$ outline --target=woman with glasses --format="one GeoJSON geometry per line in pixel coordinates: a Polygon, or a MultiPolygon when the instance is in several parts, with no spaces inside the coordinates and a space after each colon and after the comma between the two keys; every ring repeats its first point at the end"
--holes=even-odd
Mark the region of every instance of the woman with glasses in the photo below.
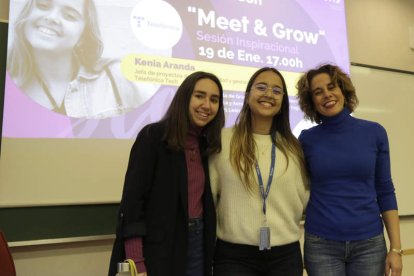
{"type": "Polygon", "coordinates": [[[289,103],[286,85],[283,77],[277,69],[265,67],[255,72],[249,81],[246,89],[244,103],[235,125],[222,131],[222,151],[210,158],[209,166],[213,196],[216,206],[218,222],[216,247],[213,274],[217,276],[278,275],[287,275],[291,276],[302,275],[303,269],[299,240],[301,233],[299,224],[308,199],[302,149],[290,130],[289,115],[289,103]]]}
{"type": "Polygon", "coordinates": [[[309,203],[306,211],[304,256],[306,270],[309,276],[342,276],[346,275],[359,276],[401,275],[402,266],[400,232],[396,198],[390,172],[390,160],[387,133],[380,124],[355,118],[349,114],[355,110],[358,103],[355,89],[350,79],[339,67],[328,64],[309,71],[302,76],[298,83],[298,96],[300,106],[306,117],[319,125],[301,132],[299,139],[303,147],[306,162],[309,170],[311,193],[309,203]],[[388,233],[390,248],[388,255],[383,233],[383,222],[388,233]]]}

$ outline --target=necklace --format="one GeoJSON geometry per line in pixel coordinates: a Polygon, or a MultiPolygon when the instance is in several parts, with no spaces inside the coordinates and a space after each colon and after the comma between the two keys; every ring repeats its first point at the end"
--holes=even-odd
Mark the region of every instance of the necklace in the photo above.
{"type": "Polygon", "coordinates": [[[52,105],[53,106],[52,110],[61,113],[66,114],[66,111],[63,103],[59,106],[56,102],[51,93],[48,87],[41,77],[36,73],[36,78],[38,81],[41,87],[45,93],[48,99],[52,105]]]}

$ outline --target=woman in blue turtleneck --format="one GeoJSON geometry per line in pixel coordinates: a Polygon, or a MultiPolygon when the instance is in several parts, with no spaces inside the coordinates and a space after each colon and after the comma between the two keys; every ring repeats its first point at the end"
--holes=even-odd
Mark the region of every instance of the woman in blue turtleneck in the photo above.
{"type": "Polygon", "coordinates": [[[328,64],[306,72],[300,79],[297,86],[300,106],[306,117],[319,125],[302,132],[299,138],[303,148],[310,176],[311,195],[306,212],[304,257],[306,270],[309,276],[342,276],[347,275],[358,276],[401,275],[402,266],[399,222],[396,198],[391,177],[388,140],[386,130],[378,123],[355,118],[350,115],[358,104],[354,86],[349,78],[339,67],[328,64]],[[390,249],[387,253],[383,232],[383,222],[386,228],[390,242],[390,249]]]}

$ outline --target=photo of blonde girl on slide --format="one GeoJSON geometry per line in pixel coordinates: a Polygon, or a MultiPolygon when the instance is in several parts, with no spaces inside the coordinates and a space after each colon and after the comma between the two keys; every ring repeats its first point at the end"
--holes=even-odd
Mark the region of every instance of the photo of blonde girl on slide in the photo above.
{"type": "Polygon", "coordinates": [[[72,117],[78,118],[99,119],[117,116],[130,111],[144,103],[151,95],[141,89],[139,85],[128,80],[121,73],[120,62],[116,59],[102,57],[104,46],[98,22],[97,10],[93,0],[28,0],[23,6],[14,23],[14,28],[10,30],[13,34],[13,39],[9,44],[8,64],[7,69],[14,82],[24,94],[47,109],[72,117]]]}

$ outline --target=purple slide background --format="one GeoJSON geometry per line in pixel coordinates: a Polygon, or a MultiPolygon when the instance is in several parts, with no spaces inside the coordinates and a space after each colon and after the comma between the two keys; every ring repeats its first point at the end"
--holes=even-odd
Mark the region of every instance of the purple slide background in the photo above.
{"type": "MultiPolygon", "coordinates": [[[[194,38],[196,31],[201,30],[206,33],[214,34],[219,33],[229,37],[254,40],[259,39],[263,42],[282,44],[286,46],[298,46],[298,55],[280,53],[281,56],[288,58],[299,58],[303,63],[303,68],[276,67],[283,71],[302,72],[324,62],[334,62],[349,73],[349,60],[344,5],[343,0],[336,4],[323,0],[316,1],[300,0],[264,0],[262,6],[256,6],[234,0],[229,9],[229,2],[220,0],[200,1],[181,0],[183,1],[167,1],[174,6],[182,18],[184,29],[181,39],[173,49],[172,57],[210,61],[198,56],[198,48],[202,46],[211,47],[217,49],[224,46],[234,50],[240,49],[233,45],[214,44],[211,42],[199,41],[194,38]],[[187,11],[187,6],[195,6],[206,11],[215,10],[217,16],[224,16],[228,18],[240,18],[245,15],[250,21],[249,27],[254,27],[254,19],[260,19],[267,27],[268,37],[256,37],[252,31],[245,34],[216,29],[212,30],[209,26],[197,26],[196,15],[187,11]],[[277,39],[271,35],[271,25],[276,22],[280,22],[286,27],[312,32],[324,30],[325,34],[316,45],[312,45],[277,39]]],[[[68,117],[51,111],[43,107],[24,95],[7,74],[6,78],[3,127],[3,136],[21,138],[106,138],[127,139],[134,138],[142,127],[161,118],[174,95],[176,87],[162,86],[153,97],[140,107],[131,112],[117,117],[99,120],[77,119],[68,117]]],[[[289,91],[291,102],[291,121],[292,129],[302,118],[302,114],[296,109],[297,105],[293,96],[297,91],[289,91]]],[[[263,65],[235,60],[231,61],[226,59],[225,63],[249,66],[262,67],[263,65]]],[[[237,114],[231,113],[226,116],[226,126],[230,126],[234,121],[237,114]]],[[[270,54],[264,50],[258,50],[254,52],[264,55],[270,54]]],[[[10,4],[10,9],[13,9],[13,0],[10,4]]],[[[233,93],[238,91],[224,91],[228,93],[233,93]]],[[[223,62],[223,60],[212,60],[216,62],[223,62]]],[[[270,55],[279,54],[274,52],[270,55]]]]}

